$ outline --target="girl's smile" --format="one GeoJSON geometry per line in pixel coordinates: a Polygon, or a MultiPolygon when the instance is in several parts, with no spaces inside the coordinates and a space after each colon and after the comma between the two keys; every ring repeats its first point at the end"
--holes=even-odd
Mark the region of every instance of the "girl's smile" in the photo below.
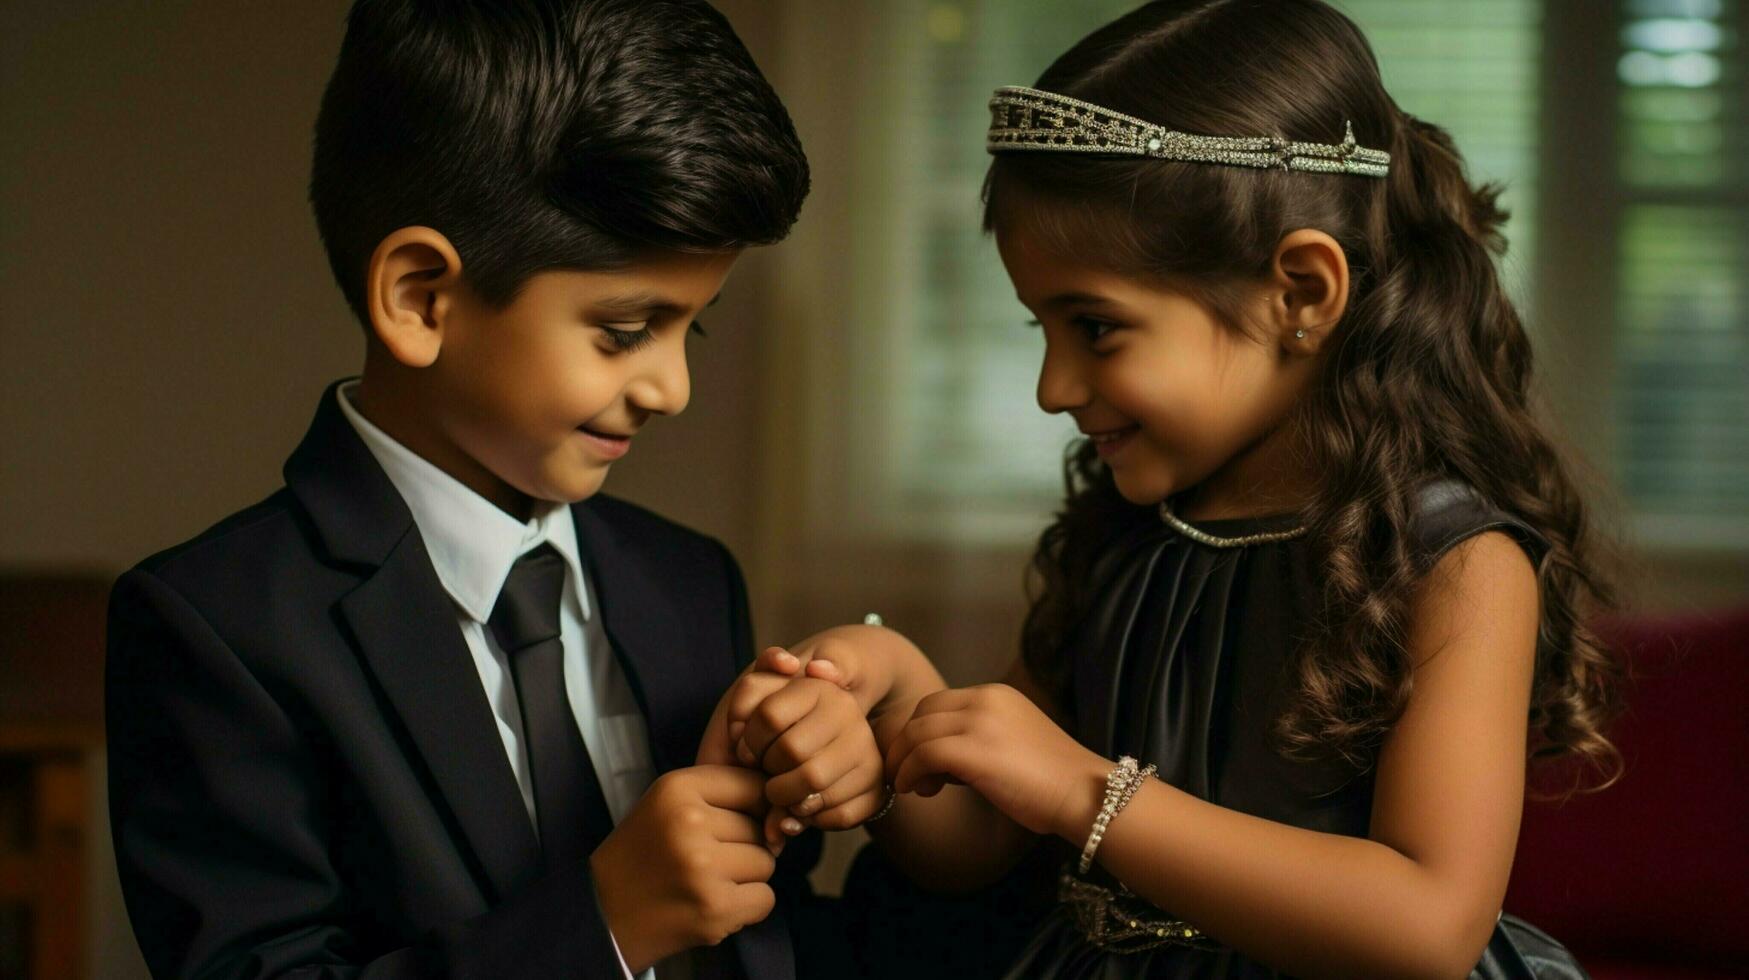
{"type": "Polygon", "coordinates": [[[1139,431],[1139,426],[1133,424],[1121,429],[1109,430],[1102,432],[1082,432],[1095,446],[1101,457],[1109,462],[1130,442],[1132,437],[1139,431]]]}

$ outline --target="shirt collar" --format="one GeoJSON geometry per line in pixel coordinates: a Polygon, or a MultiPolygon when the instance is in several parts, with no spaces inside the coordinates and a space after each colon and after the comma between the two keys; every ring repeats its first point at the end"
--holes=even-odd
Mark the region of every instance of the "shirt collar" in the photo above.
{"type": "Polygon", "coordinates": [[[458,607],[475,622],[486,623],[514,563],[520,556],[542,544],[549,544],[564,558],[570,571],[569,583],[585,622],[592,616],[586,589],[582,589],[582,570],[571,508],[559,503],[537,502],[535,514],[526,524],[517,521],[506,512],[388,435],[360,414],[350,402],[357,381],[340,386],[336,393],[339,407],[409,507],[441,583],[458,607]]]}

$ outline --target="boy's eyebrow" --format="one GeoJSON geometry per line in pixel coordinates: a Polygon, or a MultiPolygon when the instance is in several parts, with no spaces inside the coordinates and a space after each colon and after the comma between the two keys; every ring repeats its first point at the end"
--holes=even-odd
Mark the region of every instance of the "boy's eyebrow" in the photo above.
{"type": "MultiPolygon", "coordinates": [[[[602,310],[620,314],[654,314],[675,315],[686,309],[685,305],[672,299],[648,292],[641,292],[603,298],[595,301],[593,305],[602,310]]],[[[721,297],[719,292],[706,306],[714,306],[721,297]]]]}
{"type": "Polygon", "coordinates": [[[600,309],[616,313],[631,314],[670,312],[680,310],[680,305],[672,300],[650,292],[640,292],[602,298],[594,301],[593,305],[600,309]]]}

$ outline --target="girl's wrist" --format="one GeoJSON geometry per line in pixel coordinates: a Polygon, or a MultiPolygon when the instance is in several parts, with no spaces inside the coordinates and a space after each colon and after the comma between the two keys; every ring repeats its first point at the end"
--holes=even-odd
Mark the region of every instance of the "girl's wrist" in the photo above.
{"type": "Polygon", "coordinates": [[[1108,777],[1117,764],[1088,750],[1068,770],[1063,781],[1065,791],[1052,827],[1052,832],[1077,848],[1084,844],[1103,805],[1108,777]]]}

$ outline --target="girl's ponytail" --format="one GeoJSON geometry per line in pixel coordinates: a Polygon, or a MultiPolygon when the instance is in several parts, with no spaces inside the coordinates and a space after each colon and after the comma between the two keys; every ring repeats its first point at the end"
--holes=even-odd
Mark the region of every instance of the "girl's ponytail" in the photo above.
{"type": "Polygon", "coordinates": [[[1398,111],[1399,133],[1395,166],[1387,180],[1394,217],[1406,227],[1425,227],[1453,223],[1463,229],[1467,236],[1494,258],[1503,257],[1507,243],[1501,230],[1509,215],[1498,207],[1499,187],[1491,184],[1474,189],[1465,177],[1462,159],[1449,134],[1444,129],[1405,112],[1398,111]]]}
{"type": "Polygon", "coordinates": [[[1506,250],[1498,185],[1471,186],[1451,137],[1441,128],[1399,111],[1392,168],[1368,238],[1381,244],[1370,267],[1362,269],[1340,338],[1301,420],[1302,432],[1335,487],[1314,506],[1313,561],[1330,570],[1319,599],[1324,633],[1303,651],[1298,664],[1302,698],[1279,719],[1278,732],[1293,750],[1335,749],[1355,759],[1384,733],[1409,699],[1412,678],[1402,635],[1414,589],[1426,572],[1407,549],[1418,489],[1431,477],[1454,476],[1536,527],[1550,546],[1538,572],[1543,612],[1531,720],[1533,755],[1575,753],[1612,781],[1621,763],[1602,730],[1618,709],[1619,665],[1588,627],[1585,616],[1613,605],[1613,592],[1593,568],[1585,506],[1555,448],[1535,421],[1530,396],[1532,357],[1528,337],[1496,269],[1506,250]]]}

